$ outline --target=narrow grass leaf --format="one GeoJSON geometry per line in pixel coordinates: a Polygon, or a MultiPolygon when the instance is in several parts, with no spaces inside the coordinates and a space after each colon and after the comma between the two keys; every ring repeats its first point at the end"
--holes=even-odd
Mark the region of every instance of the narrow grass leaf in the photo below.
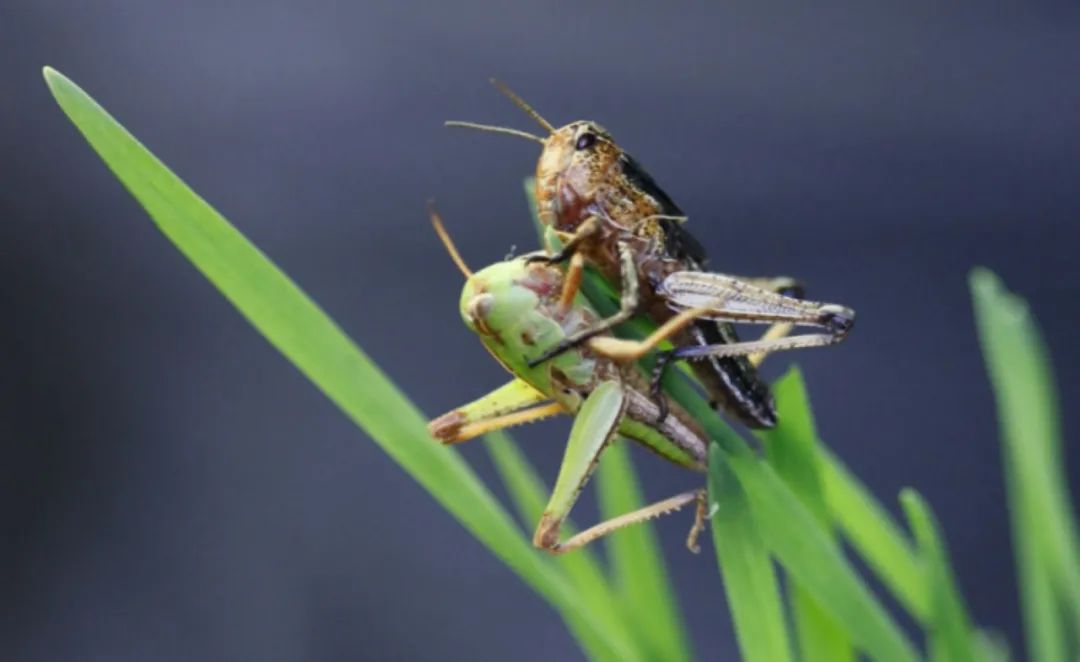
{"type": "Polygon", "coordinates": [[[756,528],[751,507],[741,486],[729,467],[722,452],[714,443],[709,452],[708,501],[711,514],[710,522],[717,558],[743,661],[752,662],[782,662],[792,659],[789,636],[779,585],[770,555],[756,528]]]}
{"type": "MultiPolygon", "coordinates": [[[[614,532],[605,539],[615,585],[620,594],[619,602],[629,622],[652,659],[677,661],[691,659],[688,636],[684,628],[681,614],[665,568],[665,563],[655,531],[651,523],[647,522],[614,532]]],[[[601,459],[596,474],[596,481],[601,518],[609,519],[643,507],[644,502],[627,446],[630,441],[621,438],[608,448],[601,459]]]]}
{"type": "Polygon", "coordinates": [[[1008,662],[1012,658],[1008,644],[1003,635],[999,632],[982,629],[977,632],[975,646],[976,650],[975,659],[981,662],[1008,662]]]}
{"type": "Polygon", "coordinates": [[[874,597],[827,532],[767,464],[745,452],[730,455],[729,460],[750,500],[762,537],[787,572],[845,631],[857,648],[877,660],[914,660],[919,657],[915,648],[884,608],[874,597]]]}
{"type": "MultiPolygon", "coordinates": [[[[581,597],[583,608],[623,640],[628,641],[635,639],[634,631],[623,619],[618,595],[606,576],[601,564],[588,547],[569,554],[559,556],[554,560],[581,597]]],[[[507,433],[501,432],[489,433],[484,440],[486,448],[520,516],[527,528],[535,527],[541,517],[550,490],[546,487],[531,464],[507,433]]],[[[589,623],[578,618],[576,612],[563,612],[564,620],[579,640],[585,642],[591,659],[614,659],[602,642],[596,642],[589,623]]],[[[576,529],[568,520],[562,527],[566,536],[572,535],[576,529]]],[[[635,659],[645,659],[641,650],[635,649],[635,659]]]]}
{"type": "Polygon", "coordinates": [[[822,446],[819,450],[822,461],[819,466],[826,499],[831,516],[845,538],[906,610],[919,622],[924,622],[929,616],[929,597],[922,582],[918,559],[910,541],[890,513],[873,497],[869,491],[828,448],[822,446]]]}
{"type": "Polygon", "coordinates": [[[973,270],[970,281],[979,338],[996,400],[1003,447],[1003,459],[1029,656],[1041,660],[1074,659],[1080,646],[1080,562],[1080,541],[1064,474],[1058,406],[1051,368],[1042,338],[1024,300],[1006,291],[998,278],[986,269],[973,270]]]}
{"type": "MultiPolygon", "coordinates": [[[[820,475],[819,442],[804,382],[800,371],[793,367],[773,385],[781,425],[775,428],[759,432],[769,461],[777,473],[831,536],[833,527],[820,475]]],[[[855,653],[850,641],[840,626],[797,581],[791,581],[788,592],[798,645],[799,658],[805,662],[842,662],[854,659],[855,653]]]]}
{"type": "Polygon", "coordinates": [[[913,660],[919,658],[915,648],[883,607],[873,596],[826,530],[768,464],[757,459],[747,445],[709,406],[697,392],[676,383],[669,393],[703,425],[706,433],[721,449],[749,499],[759,534],[782,566],[844,630],[856,648],[877,660],[913,660]]]}
{"type": "Polygon", "coordinates": [[[44,77],[57,102],[103,160],[148,213],[159,228],[264,337],[281,352],[477,538],[551,604],[588,622],[615,658],[633,654],[629,646],[584,609],[575,590],[552,564],[533,550],[510,517],[457,454],[434,443],[427,434],[424,416],[396,389],[390,381],[296,285],[238,231],[187,186],[76,85],[57,71],[45,68],[44,77]]]}
{"type": "Polygon", "coordinates": [[[919,548],[923,572],[923,582],[931,601],[930,617],[924,625],[928,639],[928,648],[931,660],[941,662],[976,659],[976,636],[958,590],[936,519],[923,498],[915,490],[906,489],[901,492],[900,500],[919,548]]]}

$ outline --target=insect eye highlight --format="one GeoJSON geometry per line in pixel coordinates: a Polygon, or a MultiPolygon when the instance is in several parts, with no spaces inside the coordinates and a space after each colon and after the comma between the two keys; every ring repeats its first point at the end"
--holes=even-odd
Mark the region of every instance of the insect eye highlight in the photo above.
{"type": "Polygon", "coordinates": [[[596,134],[589,132],[585,132],[577,139],[576,146],[576,150],[585,150],[594,146],[597,138],[596,134]]]}

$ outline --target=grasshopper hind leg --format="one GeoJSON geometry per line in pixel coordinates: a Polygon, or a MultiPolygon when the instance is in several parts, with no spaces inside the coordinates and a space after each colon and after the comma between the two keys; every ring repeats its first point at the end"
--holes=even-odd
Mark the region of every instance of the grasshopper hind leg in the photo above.
{"type": "MultiPolygon", "coordinates": [[[[621,515],[597,524],[571,537],[562,543],[552,542],[542,548],[553,554],[562,554],[582,547],[602,537],[624,528],[673,513],[692,503],[696,503],[695,519],[687,538],[686,545],[691,552],[698,553],[699,549],[697,542],[700,533],[704,530],[707,517],[707,509],[705,505],[705,494],[703,490],[692,490],[654,503],[637,510],[621,515]]],[[[539,528],[536,537],[541,537],[539,528]]]]}

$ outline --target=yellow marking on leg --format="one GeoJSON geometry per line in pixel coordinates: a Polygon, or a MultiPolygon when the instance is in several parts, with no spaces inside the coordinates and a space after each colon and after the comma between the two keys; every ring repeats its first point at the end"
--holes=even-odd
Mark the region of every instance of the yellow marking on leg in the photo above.
{"type": "Polygon", "coordinates": [[[653,332],[645,339],[638,341],[615,338],[606,336],[593,338],[588,341],[589,347],[598,354],[619,361],[638,360],[658,345],[686,327],[712,309],[705,307],[688,309],[671,318],[653,332]]]}
{"type": "Polygon", "coordinates": [[[558,310],[560,317],[565,316],[573,306],[584,275],[585,259],[580,253],[575,253],[571,259],[564,279],[563,288],[560,297],[558,310]]]}
{"type": "MultiPolygon", "coordinates": [[[[795,327],[795,323],[776,323],[769,327],[759,340],[763,341],[770,340],[777,340],[788,336],[795,327]]],[[[752,366],[758,367],[769,354],[769,352],[761,352],[752,354],[748,357],[752,366]]]]}
{"type": "Polygon", "coordinates": [[[522,424],[539,420],[563,413],[567,411],[559,403],[554,402],[484,420],[463,424],[454,434],[440,437],[439,441],[446,445],[461,443],[486,433],[522,424]]]}

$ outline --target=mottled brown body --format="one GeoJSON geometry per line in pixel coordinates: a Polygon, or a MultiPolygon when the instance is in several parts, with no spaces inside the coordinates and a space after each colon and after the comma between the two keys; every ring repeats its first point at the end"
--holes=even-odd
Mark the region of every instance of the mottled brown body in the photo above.
{"type": "MultiPolygon", "coordinates": [[[[685,215],[634,159],[621,149],[606,131],[593,122],[578,121],[555,130],[543,141],[544,149],[538,162],[536,176],[536,196],[540,218],[568,240],[578,237],[575,248],[611,282],[620,283],[620,244],[633,253],[640,298],[639,309],[660,325],[675,314],[655,289],[671,272],[703,270],[707,258],[701,244],[681,226],[685,215]],[[581,234],[584,228],[591,230],[586,237],[581,234]]],[[[776,424],[775,406],[768,388],[746,357],[705,358],[693,364],[694,370],[716,404],[751,427],[770,427],[776,424]]],[[[671,338],[676,345],[704,345],[739,341],[732,325],[703,320],[671,338]]]]}

